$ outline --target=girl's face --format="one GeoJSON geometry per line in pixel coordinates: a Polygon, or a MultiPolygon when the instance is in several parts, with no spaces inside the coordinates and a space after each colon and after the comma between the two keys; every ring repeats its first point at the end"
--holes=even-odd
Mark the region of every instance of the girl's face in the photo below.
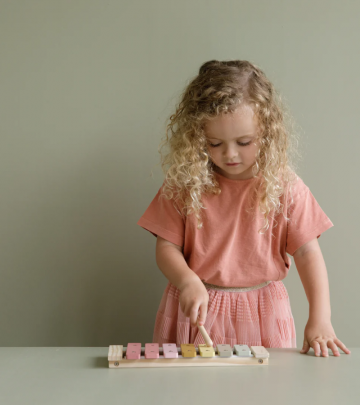
{"type": "Polygon", "coordinates": [[[237,180],[245,180],[253,177],[252,172],[252,167],[255,162],[255,157],[258,150],[258,145],[254,143],[257,133],[256,117],[250,106],[241,106],[233,113],[223,114],[207,122],[205,126],[205,135],[208,141],[208,150],[212,160],[215,165],[214,170],[227,178],[237,180]],[[227,165],[227,163],[239,163],[234,166],[227,165]]]}

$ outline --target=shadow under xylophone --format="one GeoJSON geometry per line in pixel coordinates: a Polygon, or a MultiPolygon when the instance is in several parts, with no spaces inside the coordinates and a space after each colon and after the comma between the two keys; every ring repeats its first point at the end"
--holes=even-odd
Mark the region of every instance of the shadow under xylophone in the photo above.
{"type": "Polygon", "coordinates": [[[145,348],[141,347],[141,343],[129,343],[127,347],[120,345],[110,345],[108,355],[109,368],[144,367],[170,367],[193,366],[227,366],[250,365],[268,365],[269,353],[263,346],[236,345],[232,348],[227,344],[218,344],[216,348],[203,344],[199,344],[197,349],[194,344],[181,344],[180,348],[172,343],[163,343],[161,348],[158,343],[146,343],[145,348]]]}

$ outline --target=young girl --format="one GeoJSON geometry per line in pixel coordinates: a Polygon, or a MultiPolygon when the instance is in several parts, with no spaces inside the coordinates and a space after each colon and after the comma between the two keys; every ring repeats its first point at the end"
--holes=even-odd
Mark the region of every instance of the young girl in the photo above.
{"type": "Polygon", "coordinates": [[[338,346],[346,353],[351,353],[336,336],[331,324],[330,303],[326,270],[317,238],[334,225],[321,208],[308,188],[291,167],[290,152],[297,152],[291,142],[293,134],[286,127],[281,99],[263,71],[248,61],[223,61],[211,60],[202,65],[197,76],[186,87],[175,114],[171,115],[164,144],[169,146],[169,153],[161,160],[166,180],[137,224],[157,237],[156,260],[160,269],[169,281],[162,297],[156,317],[153,339],[153,343],[193,343],[197,346],[204,341],[196,322],[204,326],[214,344],[242,344],[268,347],[296,348],[295,326],[287,291],[282,281],[287,275],[292,262],[287,253],[293,256],[310,303],[309,320],[305,329],[302,353],[307,353],[312,346],[316,355],[328,355],[328,347],[339,357],[338,346]],[[167,133],[171,129],[170,139],[167,133]]]}

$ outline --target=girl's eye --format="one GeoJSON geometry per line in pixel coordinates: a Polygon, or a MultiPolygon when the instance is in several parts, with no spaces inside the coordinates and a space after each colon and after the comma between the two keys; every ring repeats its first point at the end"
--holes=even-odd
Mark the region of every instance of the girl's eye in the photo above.
{"type": "MultiPolygon", "coordinates": [[[[250,141],[246,143],[244,143],[238,142],[238,145],[242,146],[246,146],[250,144],[252,142],[250,141]]],[[[216,147],[220,145],[221,145],[221,143],[219,144],[214,145],[214,144],[209,143],[211,147],[216,147]]]]}

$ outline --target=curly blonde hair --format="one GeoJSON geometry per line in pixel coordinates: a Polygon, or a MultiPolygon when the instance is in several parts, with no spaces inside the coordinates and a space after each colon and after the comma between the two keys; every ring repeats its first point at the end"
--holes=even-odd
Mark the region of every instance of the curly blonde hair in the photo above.
{"type": "Polygon", "coordinates": [[[246,60],[238,60],[224,61],[212,60],[202,64],[197,75],[190,81],[183,92],[175,113],[170,116],[170,121],[166,128],[166,138],[160,143],[158,151],[161,156],[161,165],[165,178],[161,196],[174,201],[174,205],[180,215],[189,215],[193,213],[197,219],[197,228],[202,229],[201,208],[206,209],[202,203],[201,197],[203,193],[221,194],[221,189],[214,173],[214,164],[211,159],[204,130],[205,123],[220,114],[232,113],[241,106],[250,106],[257,118],[259,132],[255,141],[260,144],[256,157],[256,161],[252,168],[253,177],[258,178],[258,187],[254,187],[251,200],[252,205],[247,212],[253,212],[257,206],[264,217],[264,225],[257,233],[265,233],[269,226],[268,218],[272,212],[277,215],[284,211],[280,198],[289,188],[292,203],[292,181],[297,178],[292,158],[298,151],[294,144],[297,140],[297,135],[293,130],[293,123],[279,94],[260,68],[246,60]],[[161,149],[166,146],[170,147],[168,152],[164,157],[161,149]]]}

